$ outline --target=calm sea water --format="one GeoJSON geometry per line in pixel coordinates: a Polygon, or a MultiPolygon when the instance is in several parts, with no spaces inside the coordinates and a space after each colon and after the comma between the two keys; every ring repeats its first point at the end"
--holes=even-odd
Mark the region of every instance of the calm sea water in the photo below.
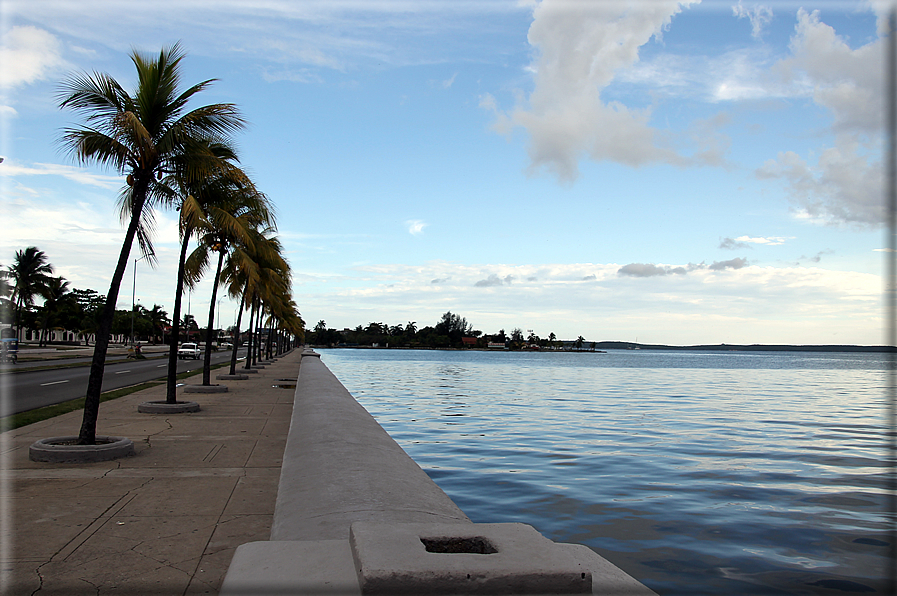
{"type": "Polygon", "coordinates": [[[884,389],[889,358],[882,354],[613,351],[606,353],[495,353],[466,351],[352,350],[321,350],[322,359],[350,391],[474,522],[527,522],[552,540],[585,544],[663,596],[667,594],[828,594],[885,593],[894,515],[887,511],[887,421],[884,389]]]}

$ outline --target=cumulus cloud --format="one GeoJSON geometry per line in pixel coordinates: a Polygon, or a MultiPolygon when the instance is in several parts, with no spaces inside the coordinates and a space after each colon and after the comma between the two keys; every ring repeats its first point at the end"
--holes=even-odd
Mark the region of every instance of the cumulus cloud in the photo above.
{"type": "Polygon", "coordinates": [[[776,158],[768,160],[755,173],[759,179],[780,179],[785,182],[791,198],[798,206],[798,217],[823,223],[845,223],[861,225],[878,225],[884,222],[885,212],[882,198],[884,178],[880,162],[871,160],[862,150],[859,143],[854,136],[838,135],[835,146],[825,149],[814,164],[809,164],[794,151],[780,152],[776,158]]]}
{"type": "Polygon", "coordinates": [[[408,229],[408,232],[413,235],[418,236],[422,234],[424,229],[428,224],[420,220],[409,220],[405,222],[408,229]]]}
{"type": "Polygon", "coordinates": [[[784,182],[792,200],[797,206],[796,216],[812,222],[828,224],[880,225],[884,220],[882,197],[884,181],[878,143],[883,131],[884,98],[883,77],[884,38],[880,38],[854,49],[830,26],[821,22],[818,10],[809,13],[801,8],[797,13],[797,24],[790,43],[791,56],[778,62],[773,69],[785,83],[796,88],[804,88],[815,103],[829,111],[833,118],[834,144],[821,151],[814,163],[792,151],[782,152],[774,159],[767,160],[755,173],[760,179],[778,179],[784,182]]]}
{"type": "Polygon", "coordinates": [[[62,57],[62,45],[56,37],[47,31],[31,26],[17,26],[4,33],[3,44],[0,48],[0,88],[9,89],[47,79],[66,64],[62,57]]]}
{"type": "Polygon", "coordinates": [[[773,69],[788,83],[808,89],[816,103],[830,110],[834,118],[834,129],[839,132],[849,131],[877,134],[881,131],[884,111],[883,62],[885,40],[881,38],[854,49],[830,26],[822,22],[818,11],[808,13],[801,8],[797,14],[797,24],[790,43],[791,56],[777,63],[773,69]]]}
{"type": "Polygon", "coordinates": [[[770,7],[762,5],[755,5],[750,9],[745,8],[742,4],[741,0],[739,0],[738,4],[732,7],[734,16],[740,18],[748,18],[752,27],[752,36],[755,38],[760,38],[763,32],[763,28],[771,22],[773,17],[773,12],[770,7]]]}
{"type": "Polygon", "coordinates": [[[751,248],[746,242],[740,241],[734,239],[730,237],[722,239],[718,247],[719,249],[736,250],[746,248],[751,248]]]}
{"type": "Polygon", "coordinates": [[[480,280],[474,283],[474,287],[493,287],[505,285],[510,285],[514,279],[514,276],[508,275],[502,278],[495,274],[490,274],[487,279],[480,280]]]}
{"type": "Polygon", "coordinates": [[[618,275],[624,276],[641,277],[649,277],[671,275],[671,274],[682,275],[687,272],[685,268],[681,267],[676,267],[662,266],[651,264],[633,263],[621,267],[618,271],[618,275]]]}
{"type": "Polygon", "coordinates": [[[746,258],[737,258],[729,260],[714,262],[708,268],[713,271],[719,271],[727,269],[740,269],[746,266],[748,262],[746,258]]]}
{"type": "MultiPolygon", "coordinates": [[[[517,127],[525,128],[530,137],[528,149],[531,173],[546,169],[564,181],[571,181],[578,176],[578,161],[584,154],[596,161],[608,160],[632,166],[658,162],[685,166],[690,161],[664,145],[648,123],[650,111],[629,108],[618,102],[604,102],[601,91],[613,81],[619,70],[629,68],[638,61],[639,48],[653,38],[660,38],[664,29],[689,1],[665,0],[632,3],[544,0],[535,7],[528,37],[530,44],[538,50],[538,56],[531,66],[535,85],[526,105],[518,105],[509,114],[496,110],[495,130],[506,133],[517,127]]],[[[480,105],[493,110],[496,102],[491,96],[483,96],[480,105]]]]}

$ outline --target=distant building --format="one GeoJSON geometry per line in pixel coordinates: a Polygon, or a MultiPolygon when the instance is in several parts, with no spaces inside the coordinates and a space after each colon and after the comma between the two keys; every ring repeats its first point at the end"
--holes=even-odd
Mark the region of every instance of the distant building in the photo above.
{"type": "Polygon", "coordinates": [[[462,337],[462,342],[464,347],[476,347],[477,341],[477,339],[473,337],[462,337]]]}
{"type": "Polygon", "coordinates": [[[507,349],[506,343],[502,342],[488,342],[487,346],[489,350],[490,349],[507,349]]]}

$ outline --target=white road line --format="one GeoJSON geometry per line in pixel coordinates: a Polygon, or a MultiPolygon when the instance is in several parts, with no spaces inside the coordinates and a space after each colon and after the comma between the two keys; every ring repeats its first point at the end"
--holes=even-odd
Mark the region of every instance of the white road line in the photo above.
{"type": "Polygon", "coordinates": [[[45,386],[52,385],[69,382],[69,380],[60,380],[62,381],[51,382],[40,384],[40,386],[45,386]]]}
{"type": "Polygon", "coordinates": [[[165,367],[169,366],[166,364],[156,365],[157,368],[165,367]]]}
{"type": "Polygon", "coordinates": [[[116,374],[122,374],[132,372],[129,370],[125,370],[123,371],[118,371],[114,373],[116,374]]]}

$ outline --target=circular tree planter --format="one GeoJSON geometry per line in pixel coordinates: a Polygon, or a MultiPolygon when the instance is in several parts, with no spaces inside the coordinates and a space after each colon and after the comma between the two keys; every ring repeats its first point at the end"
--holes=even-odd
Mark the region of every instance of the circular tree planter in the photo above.
{"type": "Polygon", "coordinates": [[[170,414],[196,412],[200,410],[199,404],[191,401],[178,401],[174,403],[169,403],[164,400],[159,401],[152,401],[144,402],[138,405],[138,412],[142,413],[161,414],[170,414]]]}
{"type": "Polygon", "coordinates": [[[216,380],[248,380],[249,376],[245,374],[236,374],[232,375],[228,374],[221,374],[216,376],[216,380]]]}
{"type": "Polygon", "coordinates": [[[216,384],[212,385],[185,385],[183,389],[183,393],[219,393],[228,392],[228,387],[225,385],[216,384]]]}
{"type": "Polygon", "coordinates": [[[33,461],[55,463],[86,463],[107,461],[123,457],[134,455],[135,451],[133,443],[130,439],[121,437],[103,436],[95,436],[96,445],[77,445],[78,436],[61,436],[38,440],[29,447],[29,458],[33,461]]]}

